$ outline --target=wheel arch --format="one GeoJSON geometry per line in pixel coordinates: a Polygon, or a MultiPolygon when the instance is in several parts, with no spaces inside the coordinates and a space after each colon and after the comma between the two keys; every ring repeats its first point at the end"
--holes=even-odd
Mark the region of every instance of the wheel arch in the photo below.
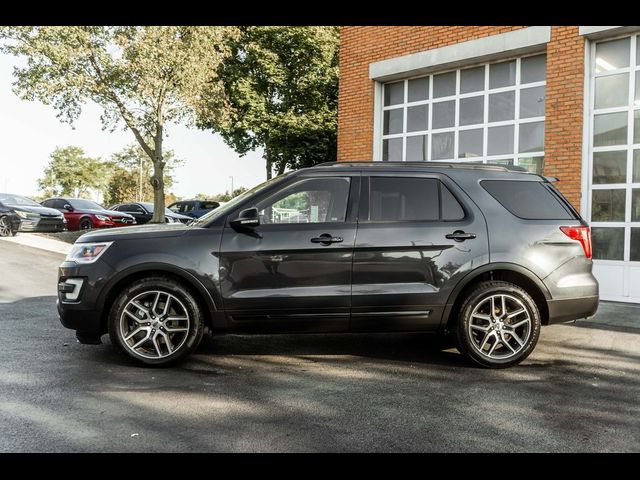
{"type": "Polygon", "coordinates": [[[205,325],[213,329],[214,316],[218,309],[216,304],[210,293],[202,283],[194,276],[188,272],[172,265],[159,264],[144,264],[133,267],[120,272],[103,288],[97,302],[102,313],[101,320],[101,329],[106,332],[107,326],[107,321],[110,309],[118,295],[129,285],[136,280],[156,275],[172,278],[182,283],[190,292],[200,305],[205,316],[205,325]]]}
{"type": "Polygon", "coordinates": [[[539,277],[526,268],[516,264],[506,263],[495,263],[485,265],[467,274],[456,286],[447,300],[441,324],[446,330],[450,330],[457,320],[457,315],[467,293],[479,282],[491,280],[500,280],[509,282],[519,286],[527,291],[535,301],[541,316],[542,325],[549,325],[549,313],[547,301],[552,298],[550,292],[539,277]]]}

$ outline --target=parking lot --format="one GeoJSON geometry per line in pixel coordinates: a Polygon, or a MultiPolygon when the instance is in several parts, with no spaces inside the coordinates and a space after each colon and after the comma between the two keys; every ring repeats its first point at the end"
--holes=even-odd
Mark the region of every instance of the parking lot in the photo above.
{"type": "Polygon", "coordinates": [[[0,284],[0,451],[78,451],[82,452],[141,451],[195,452],[200,451],[472,451],[495,452],[532,451],[640,451],[640,307],[603,302],[595,319],[543,328],[538,348],[522,365],[506,370],[485,370],[472,366],[453,349],[444,350],[436,338],[422,334],[230,336],[207,339],[187,362],[173,369],[146,369],[135,366],[111,349],[106,335],[102,346],[87,346],[76,343],[74,333],[61,327],[55,309],[56,268],[64,256],[0,240],[3,280],[0,284]]]}

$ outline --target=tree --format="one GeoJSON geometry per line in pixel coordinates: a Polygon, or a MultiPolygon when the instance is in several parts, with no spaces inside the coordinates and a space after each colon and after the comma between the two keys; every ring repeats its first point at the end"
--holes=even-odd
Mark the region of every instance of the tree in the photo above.
{"type": "Polygon", "coordinates": [[[220,193],[213,196],[213,200],[219,202],[227,202],[236,197],[247,191],[248,189],[244,187],[239,187],[234,189],[231,195],[227,189],[224,193],[220,193]]]}
{"type": "Polygon", "coordinates": [[[80,197],[88,194],[90,189],[100,189],[104,182],[105,164],[98,159],[86,156],[82,148],[75,146],[57,147],[50,156],[50,160],[44,171],[44,176],[38,180],[38,186],[45,196],[67,196],[80,197]]]}
{"type": "MultiPolygon", "coordinates": [[[[152,163],[148,156],[140,146],[135,143],[126,147],[121,151],[112,155],[111,160],[107,163],[108,177],[103,191],[106,204],[110,205],[134,200],[148,202],[154,200],[154,191],[151,183],[145,180],[152,176],[152,163]]],[[[166,191],[173,186],[173,170],[182,163],[182,160],[176,158],[173,151],[169,150],[164,152],[164,186],[166,191]]]]}
{"type": "MultiPolygon", "coordinates": [[[[131,131],[140,146],[153,162],[153,174],[150,180],[154,190],[154,214],[151,222],[164,222],[164,169],[166,164],[163,146],[165,127],[171,123],[193,123],[193,108],[205,91],[212,96],[222,95],[222,87],[216,77],[217,67],[230,49],[223,38],[234,38],[236,28],[229,27],[176,26],[172,27],[150,26],[48,26],[0,27],[0,39],[5,41],[2,50],[14,55],[26,57],[27,63],[14,69],[14,91],[23,99],[40,101],[55,108],[60,119],[71,124],[78,118],[85,102],[92,101],[102,107],[102,127],[112,131],[123,125],[131,131]]],[[[209,116],[214,119],[223,112],[225,101],[218,101],[215,109],[209,108],[209,116]]]]}
{"type": "Polygon", "coordinates": [[[198,126],[221,134],[225,142],[241,156],[262,146],[266,162],[267,178],[271,178],[273,165],[279,175],[287,168],[298,168],[337,159],[337,119],[339,27],[321,27],[251,26],[240,28],[240,35],[226,39],[231,53],[219,66],[218,75],[224,86],[224,97],[220,97],[218,92],[205,92],[198,106],[198,126]]]}

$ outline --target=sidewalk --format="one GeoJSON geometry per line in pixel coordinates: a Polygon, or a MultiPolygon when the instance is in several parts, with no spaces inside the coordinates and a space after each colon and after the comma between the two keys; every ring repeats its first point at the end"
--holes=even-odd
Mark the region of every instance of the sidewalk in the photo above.
{"type": "Polygon", "coordinates": [[[68,243],[34,234],[26,233],[19,233],[14,237],[0,237],[0,242],[4,241],[22,245],[34,248],[37,248],[53,252],[67,255],[73,246],[68,243]]]}

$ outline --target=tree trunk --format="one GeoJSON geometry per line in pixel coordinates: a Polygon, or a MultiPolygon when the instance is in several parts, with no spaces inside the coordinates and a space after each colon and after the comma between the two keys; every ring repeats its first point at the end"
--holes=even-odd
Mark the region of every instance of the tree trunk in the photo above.
{"type": "Polygon", "coordinates": [[[154,211],[150,223],[165,223],[165,215],[164,211],[165,207],[164,188],[164,163],[162,160],[158,161],[154,160],[153,164],[154,168],[153,176],[151,178],[151,183],[154,193],[154,211]]]}
{"type": "Polygon", "coordinates": [[[266,179],[269,180],[272,178],[272,166],[270,156],[268,152],[266,154],[265,152],[266,168],[266,179]]]}
{"type": "Polygon", "coordinates": [[[161,116],[159,113],[158,118],[158,123],[156,127],[156,134],[154,138],[154,154],[152,159],[154,170],[151,180],[154,194],[154,211],[151,219],[149,223],[165,223],[165,211],[164,173],[165,164],[163,158],[163,126],[161,122],[161,116]]]}

